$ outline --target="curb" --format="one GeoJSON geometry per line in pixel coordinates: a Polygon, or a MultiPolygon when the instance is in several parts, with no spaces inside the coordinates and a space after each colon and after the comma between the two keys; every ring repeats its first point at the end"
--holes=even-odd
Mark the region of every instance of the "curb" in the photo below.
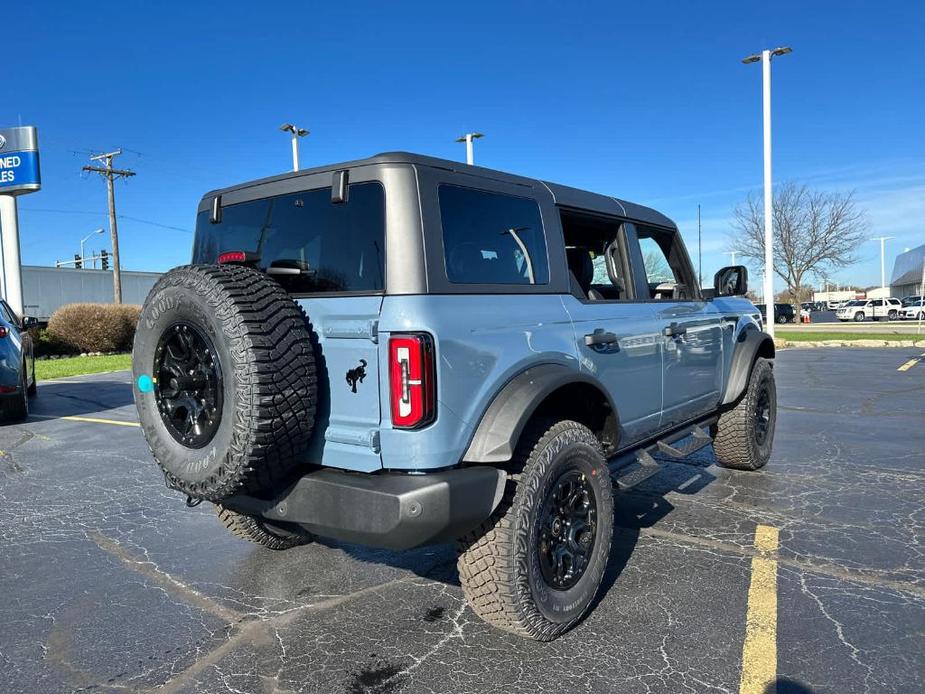
{"type": "Polygon", "coordinates": [[[888,340],[868,339],[846,340],[802,341],[792,341],[784,339],[775,338],[775,348],[780,349],[838,347],[863,347],[868,348],[872,347],[905,348],[925,348],[925,338],[914,340],[888,340]]]}

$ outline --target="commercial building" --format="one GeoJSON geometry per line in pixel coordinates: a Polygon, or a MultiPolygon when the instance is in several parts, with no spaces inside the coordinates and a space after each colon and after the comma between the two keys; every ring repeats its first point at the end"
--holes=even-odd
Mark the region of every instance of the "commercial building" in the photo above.
{"type": "MultiPolygon", "coordinates": [[[[42,321],[47,320],[56,309],[65,304],[76,303],[113,303],[114,299],[112,271],[90,269],[58,268],[26,265],[22,267],[23,302],[25,315],[35,317],[42,321]]],[[[154,272],[139,272],[122,270],[121,276],[123,304],[142,304],[148,293],[161,274],[154,272]]]]}
{"type": "Polygon", "coordinates": [[[899,298],[920,294],[925,268],[925,244],[911,249],[897,256],[895,260],[890,282],[891,296],[899,298]]]}

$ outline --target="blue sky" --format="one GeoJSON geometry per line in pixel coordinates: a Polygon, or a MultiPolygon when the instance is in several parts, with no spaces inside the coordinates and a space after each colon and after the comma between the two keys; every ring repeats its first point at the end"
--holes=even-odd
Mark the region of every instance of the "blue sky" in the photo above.
{"type": "MultiPolygon", "coordinates": [[[[705,278],[728,261],[729,218],[736,203],[761,184],[760,66],[740,64],[741,57],[765,47],[790,44],[795,52],[774,62],[774,180],[797,180],[825,189],[853,191],[871,221],[871,234],[897,237],[888,243],[888,269],[902,248],[925,244],[925,138],[923,134],[925,5],[911,2],[687,2],[247,3],[145,2],[35,2],[8,7],[4,42],[6,65],[0,86],[0,125],[33,124],[40,128],[44,190],[19,200],[23,262],[46,265],[75,254],[81,237],[106,223],[106,197],[103,179],[80,173],[90,151],[126,148],[116,163],[138,174],[116,188],[123,268],[161,270],[188,261],[197,200],[210,188],[282,172],[290,166],[289,141],[277,128],[288,119],[312,131],[302,144],[303,167],[401,149],[450,158],[465,157],[454,137],[473,129],[487,134],[476,146],[476,163],[615,195],[656,207],[678,221],[696,260],[697,204],[702,204],[705,278]]],[[[842,282],[879,284],[879,243],[864,245],[859,264],[837,275],[842,282]]],[[[108,234],[87,243],[97,250],[108,234]]]]}

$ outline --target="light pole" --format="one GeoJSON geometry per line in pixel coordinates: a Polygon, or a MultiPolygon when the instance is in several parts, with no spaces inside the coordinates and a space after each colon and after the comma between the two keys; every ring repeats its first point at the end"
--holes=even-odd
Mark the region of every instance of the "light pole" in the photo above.
{"type": "Polygon", "coordinates": [[[468,133],[456,139],[455,142],[461,143],[465,141],[466,145],[467,165],[474,165],[474,153],[473,140],[481,138],[485,135],[481,133],[468,133]]]}
{"type": "Polygon", "coordinates": [[[880,241],[880,258],[881,280],[881,289],[885,289],[885,241],[895,237],[882,236],[884,237],[877,237],[870,239],[873,241],[880,241]]]}
{"type": "Polygon", "coordinates": [[[81,264],[84,265],[84,261],[85,257],[84,252],[84,243],[94,235],[105,233],[103,227],[95,230],[80,240],[80,250],[81,264]]]}
{"type": "Polygon", "coordinates": [[[299,155],[298,138],[306,136],[310,134],[308,130],[296,127],[295,125],[289,123],[285,123],[278,128],[282,131],[291,133],[291,139],[293,166],[293,171],[299,171],[300,167],[299,160],[299,155]]]}
{"type": "MultiPolygon", "coordinates": [[[[791,47],[779,47],[773,50],[765,49],[759,54],[750,55],[741,61],[746,64],[762,61],[763,75],[763,129],[764,151],[764,212],[765,252],[764,294],[773,297],[773,235],[771,157],[771,61],[773,57],[784,55],[792,51],[791,47]]],[[[773,301],[766,301],[766,310],[767,332],[774,337],[773,301]]]]}

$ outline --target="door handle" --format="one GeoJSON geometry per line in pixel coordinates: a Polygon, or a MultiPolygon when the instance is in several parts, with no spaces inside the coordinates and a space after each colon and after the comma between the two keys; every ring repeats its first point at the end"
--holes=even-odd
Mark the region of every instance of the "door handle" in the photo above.
{"type": "Polygon", "coordinates": [[[593,333],[584,335],[584,341],[587,346],[593,346],[608,345],[618,343],[618,337],[615,333],[605,331],[602,329],[596,329],[593,333]]]}
{"type": "Polygon", "coordinates": [[[679,337],[685,335],[687,332],[687,328],[677,323],[672,323],[668,327],[663,328],[663,335],[666,337],[679,337]]]}

